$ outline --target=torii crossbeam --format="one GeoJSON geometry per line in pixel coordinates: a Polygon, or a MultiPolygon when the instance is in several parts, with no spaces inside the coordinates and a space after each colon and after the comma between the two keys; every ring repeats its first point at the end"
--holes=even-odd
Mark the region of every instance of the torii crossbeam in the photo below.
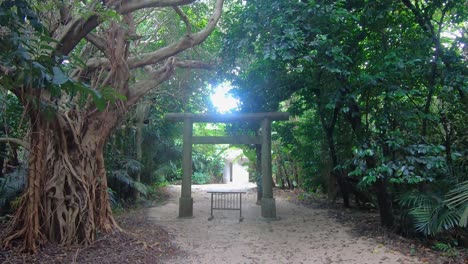
{"type": "Polygon", "coordinates": [[[272,164],[271,153],[271,121],[284,121],[289,119],[289,113],[279,112],[267,112],[263,113],[227,114],[202,114],[180,113],[169,113],[165,115],[165,120],[180,122],[184,122],[183,149],[183,172],[181,196],[179,202],[179,218],[193,217],[193,199],[191,195],[192,163],[192,144],[261,144],[261,155],[263,187],[263,194],[261,202],[261,213],[262,217],[270,219],[276,219],[276,206],[273,194],[272,164]],[[261,136],[212,137],[193,137],[193,122],[217,123],[248,122],[248,121],[261,122],[261,136]]]}

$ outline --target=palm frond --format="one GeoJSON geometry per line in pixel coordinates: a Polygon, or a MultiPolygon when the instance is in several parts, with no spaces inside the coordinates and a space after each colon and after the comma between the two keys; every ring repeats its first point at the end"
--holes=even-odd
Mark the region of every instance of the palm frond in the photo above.
{"type": "Polygon", "coordinates": [[[433,194],[429,194],[416,191],[406,193],[398,199],[398,203],[399,203],[401,207],[406,208],[415,208],[415,207],[428,209],[432,208],[436,205],[441,201],[441,199],[433,194]]]}
{"type": "Polygon", "coordinates": [[[463,227],[467,227],[468,223],[468,206],[465,206],[464,210],[463,211],[460,216],[459,225],[459,226],[463,227]]]}
{"type": "Polygon", "coordinates": [[[468,181],[464,181],[464,182],[458,184],[458,186],[449,192],[447,195],[450,198],[446,200],[448,206],[452,206],[457,207],[461,205],[463,205],[467,206],[468,204],[468,181]]]}
{"type": "Polygon", "coordinates": [[[145,184],[138,182],[134,181],[133,185],[132,187],[140,193],[146,196],[147,195],[149,190],[147,186],[145,184]]]}
{"type": "Polygon", "coordinates": [[[113,179],[127,186],[132,186],[132,185],[134,181],[130,176],[126,170],[114,170],[110,175],[113,179]]]}
{"type": "Polygon", "coordinates": [[[436,231],[449,230],[457,226],[459,221],[460,213],[458,210],[450,210],[448,207],[444,206],[443,208],[442,206],[438,212],[437,219],[435,222],[439,224],[438,225],[435,229],[436,231]]]}
{"type": "Polygon", "coordinates": [[[409,215],[411,216],[416,231],[422,233],[426,235],[429,235],[433,233],[433,228],[431,225],[432,214],[431,211],[426,208],[419,208],[417,207],[409,211],[409,215]]]}
{"type": "Polygon", "coordinates": [[[468,223],[468,180],[460,183],[452,190],[446,195],[450,198],[445,200],[448,207],[460,211],[459,216],[458,225],[462,227],[466,227],[468,223]]]}
{"type": "Polygon", "coordinates": [[[126,170],[116,170],[111,173],[111,178],[124,185],[128,188],[133,189],[146,196],[148,193],[148,188],[145,184],[138,182],[137,182],[130,176],[126,170]]]}
{"type": "Polygon", "coordinates": [[[445,230],[450,230],[459,224],[462,213],[458,208],[453,207],[449,207],[442,197],[432,193],[423,193],[415,191],[407,193],[400,198],[399,201],[400,206],[407,209],[409,215],[412,220],[414,227],[416,231],[425,234],[423,235],[433,236],[445,230]]]}
{"type": "Polygon", "coordinates": [[[140,173],[143,167],[143,164],[140,162],[136,160],[132,159],[127,159],[123,166],[124,170],[125,168],[129,174],[132,175],[139,173],[140,173]]]}

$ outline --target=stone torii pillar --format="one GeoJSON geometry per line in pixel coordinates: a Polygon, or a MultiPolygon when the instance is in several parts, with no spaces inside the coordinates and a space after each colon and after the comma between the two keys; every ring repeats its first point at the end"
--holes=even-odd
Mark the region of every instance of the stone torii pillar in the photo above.
{"type": "Polygon", "coordinates": [[[263,190],[263,194],[261,202],[261,214],[263,218],[272,219],[276,219],[276,204],[273,195],[273,189],[271,147],[271,121],[289,120],[289,114],[280,112],[269,112],[267,113],[226,114],[201,114],[179,113],[172,113],[166,114],[165,119],[171,121],[183,121],[184,125],[183,146],[183,174],[181,192],[181,196],[179,200],[179,218],[188,218],[193,217],[193,199],[191,195],[192,169],[192,144],[261,144],[261,163],[263,190]],[[261,122],[261,136],[235,136],[193,137],[193,122],[220,123],[243,122],[251,121],[261,122]]]}
{"type": "Polygon", "coordinates": [[[267,118],[263,118],[261,126],[262,129],[261,134],[262,139],[261,156],[262,177],[263,189],[263,193],[261,203],[261,213],[262,217],[267,218],[276,218],[276,207],[275,200],[273,197],[273,189],[272,168],[271,145],[271,121],[267,118]]]}
{"type": "Polygon", "coordinates": [[[183,173],[181,191],[181,196],[179,200],[179,217],[193,217],[193,199],[191,196],[192,174],[192,142],[193,126],[193,122],[190,118],[185,118],[184,121],[183,149],[183,164],[182,171],[183,173]]]}

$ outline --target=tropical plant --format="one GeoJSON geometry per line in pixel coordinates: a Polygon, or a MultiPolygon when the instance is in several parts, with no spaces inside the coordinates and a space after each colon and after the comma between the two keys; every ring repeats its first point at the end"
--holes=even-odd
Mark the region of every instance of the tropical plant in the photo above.
{"type": "Polygon", "coordinates": [[[451,243],[446,243],[438,242],[434,244],[434,248],[443,252],[443,255],[445,255],[449,257],[454,257],[459,255],[459,252],[456,247],[458,243],[456,242],[455,241],[453,246],[451,243]]]}
{"type": "Polygon", "coordinates": [[[148,192],[148,187],[144,184],[140,182],[135,181],[133,177],[132,178],[127,170],[114,170],[109,176],[109,185],[112,190],[116,190],[116,194],[121,198],[130,197],[132,192],[137,191],[143,195],[147,196],[148,192]],[[125,195],[129,192],[130,194],[125,195]]]}
{"type": "Polygon", "coordinates": [[[4,175],[4,178],[0,178],[0,215],[7,213],[10,213],[12,209],[11,202],[15,201],[20,195],[24,191],[26,184],[26,171],[23,167],[19,167],[14,171],[10,173],[4,175]]]}
{"type": "Polygon", "coordinates": [[[390,227],[395,223],[393,214],[401,209],[394,199],[405,192],[412,196],[415,189],[427,190],[423,199],[405,203],[405,210],[412,211],[411,222],[419,222],[419,232],[434,233],[452,227],[459,214],[443,202],[451,185],[466,180],[467,104],[468,80],[467,76],[466,30],[467,6],[458,1],[317,1],[301,1],[293,2],[276,0],[272,1],[237,1],[229,5],[224,25],[227,29],[222,53],[223,59],[222,78],[232,80],[235,94],[242,98],[241,111],[277,111],[281,105],[296,116],[297,121],[291,130],[278,127],[278,139],[282,141],[278,149],[291,154],[292,160],[300,162],[303,172],[308,172],[301,181],[302,186],[312,190],[319,185],[326,186],[330,198],[341,192],[345,206],[349,206],[351,193],[356,192],[355,183],[359,181],[358,188],[377,200],[382,225],[390,227]]]}
{"type": "Polygon", "coordinates": [[[192,182],[195,184],[206,184],[210,182],[210,175],[206,173],[200,172],[194,172],[192,176],[192,182]]]}
{"type": "Polygon", "coordinates": [[[199,150],[194,149],[192,157],[193,161],[193,180],[198,184],[204,184],[214,182],[212,181],[220,182],[222,177],[222,173],[224,166],[224,161],[219,153],[217,155],[212,152],[202,152],[199,150]]]}
{"type": "Polygon", "coordinates": [[[423,193],[417,191],[413,191],[404,194],[399,200],[399,203],[402,208],[408,210],[404,213],[411,219],[416,231],[428,236],[435,236],[445,231],[451,230],[460,224],[464,212],[459,208],[449,207],[445,201],[443,195],[439,195],[433,192],[423,193]]]}
{"type": "Polygon", "coordinates": [[[459,211],[460,213],[458,225],[461,227],[467,227],[468,223],[468,181],[465,181],[458,184],[455,188],[448,192],[445,202],[451,210],[459,211]]]}

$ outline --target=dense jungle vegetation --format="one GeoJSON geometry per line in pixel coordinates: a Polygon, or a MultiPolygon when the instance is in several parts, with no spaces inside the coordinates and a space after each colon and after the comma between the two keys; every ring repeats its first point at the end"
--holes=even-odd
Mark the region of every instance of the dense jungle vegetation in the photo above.
{"type": "MultiPolygon", "coordinates": [[[[279,188],[297,188],[324,195],[333,203],[378,210],[382,225],[404,235],[435,239],[443,247],[468,245],[468,5],[462,0],[338,1],[233,0],[65,1],[2,0],[0,4],[0,215],[9,214],[10,226],[3,247],[20,240],[24,251],[35,252],[40,244],[50,241],[66,245],[93,243],[98,232],[115,230],[112,208],[154,199],[161,185],[181,180],[181,126],[164,120],[164,114],[170,112],[208,113],[216,111],[208,98],[216,85],[229,81],[240,104],[234,112],[288,111],[292,116],[291,121],[273,124],[273,146],[274,180],[279,188]]],[[[223,165],[223,147],[195,146],[194,155],[194,183],[220,182],[223,165]]],[[[258,124],[211,127],[207,125],[195,126],[196,133],[203,135],[258,133],[258,124]]],[[[254,164],[258,150],[255,146],[240,146],[254,164]]]]}

